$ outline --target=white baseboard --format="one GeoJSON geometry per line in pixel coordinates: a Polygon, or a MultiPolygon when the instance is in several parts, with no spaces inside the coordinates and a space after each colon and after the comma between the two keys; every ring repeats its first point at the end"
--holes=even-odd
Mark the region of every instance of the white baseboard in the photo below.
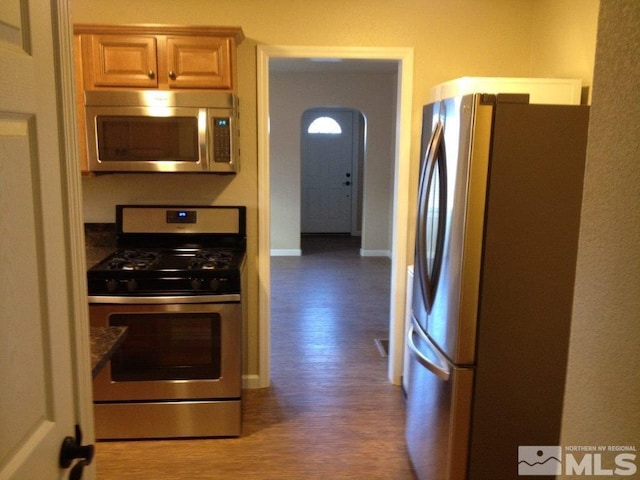
{"type": "Polygon", "coordinates": [[[242,389],[256,389],[261,388],[260,377],[258,374],[246,374],[242,376],[242,389]]]}
{"type": "Polygon", "coordinates": [[[273,256],[301,256],[302,254],[302,250],[300,249],[271,249],[270,251],[270,255],[273,256]]]}
{"type": "Polygon", "coordinates": [[[386,257],[391,258],[391,251],[387,250],[370,250],[360,249],[360,256],[365,257],[386,257]]]}

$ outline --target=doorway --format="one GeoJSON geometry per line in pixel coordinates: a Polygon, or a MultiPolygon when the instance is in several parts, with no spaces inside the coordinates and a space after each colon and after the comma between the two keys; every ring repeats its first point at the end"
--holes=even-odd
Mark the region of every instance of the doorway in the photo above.
{"type": "Polygon", "coordinates": [[[408,204],[406,193],[409,189],[413,63],[413,48],[311,47],[263,46],[257,46],[258,111],[258,200],[261,207],[258,211],[259,237],[258,241],[259,309],[259,375],[254,386],[265,387],[270,384],[270,297],[271,293],[270,262],[271,238],[271,169],[270,136],[270,62],[279,60],[325,61],[329,59],[334,66],[343,63],[377,64],[384,63],[393,63],[397,78],[394,106],[395,110],[395,139],[389,145],[393,159],[391,171],[393,180],[392,206],[391,277],[391,290],[389,324],[389,358],[388,379],[395,384],[400,385],[402,366],[402,345],[404,318],[404,293],[406,289],[408,204]]]}
{"type": "Polygon", "coordinates": [[[307,109],[302,116],[300,133],[301,137],[301,234],[348,234],[352,236],[360,236],[361,226],[363,153],[364,149],[364,117],[361,112],[354,109],[323,107],[307,109]]]}

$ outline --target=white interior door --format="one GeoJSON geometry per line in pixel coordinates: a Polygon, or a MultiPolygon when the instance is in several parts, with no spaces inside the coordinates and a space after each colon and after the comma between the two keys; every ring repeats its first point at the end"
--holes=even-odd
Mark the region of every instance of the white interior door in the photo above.
{"type": "Polygon", "coordinates": [[[355,193],[354,186],[354,112],[349,110],[314,109],[304,113],[302,124],[302,163],[302,177],[301,186],[302,192],[301,233],[350,233],[352,229],[352,198],[355,193]]]}
{"type": "Polygon", "coordinates": [[[70,222],[64,187],[58,124],[55,54],[51,6],[56,2],[41,1],[3,0],[0,4],[0,69],[3,73],[0,85],[0,267],[3,275],[0,287],[0,479],[65,479],[69,471],[59,467],[59,455],[62,442],[66,436],[74,436],[78,401],[87,400],[77,395],[78,388],[71,340],[74,297],[69,286],[72,282],[67,234],[70,222]]]}

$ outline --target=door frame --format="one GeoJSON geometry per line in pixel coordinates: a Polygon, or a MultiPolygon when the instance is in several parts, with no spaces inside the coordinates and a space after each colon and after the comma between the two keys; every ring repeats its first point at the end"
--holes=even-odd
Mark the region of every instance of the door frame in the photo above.
{"type": "Polygon", "coordinates": [[[270,219],[269,94],[269,60],[277,58],[387,60],[397,61],[398,68],[396,136],[394,167],[394,184],[391,283],[389,330],[389,354],[388,377],[393,384],[401,385],[404,337],[404,318],[406,283],[410,172],[411,127],[413,83],[413,47],[328,47],[257,45],[257,51],[258,194],[258,266],[259,288],[259,377],[253,387],[267,387],[270,383],[270,335],[271,331],[270,312],[270,219]]]}
{"type": "MultiPolygon", "coordinates": [[[[84,231],[84,221],[78,140],[73,41],[72,15],[69,0],[60,0],[52,3],[53,17],[57,17],[57,25],[53,25],[57,41],[54,47],[58,58],[57,68],[59,103],[61,159],[64,184],[62,186],[68,223],[65,227],[69,249],[69,288],[72,293],[73,303],[70,307],[71,316],[69,320],[71,332],[72,360],[75,367],[74,375],[75,387],[78,397],[75,402],[76,422],[82,426],[84,444],[95,443],[93,401],[93,386],[91,372],[91,350],[86,275],[86,249],[84,231]]],[[[84,477],[90,479],[95,477],[95,461],[85,469],[84,477]]]]}

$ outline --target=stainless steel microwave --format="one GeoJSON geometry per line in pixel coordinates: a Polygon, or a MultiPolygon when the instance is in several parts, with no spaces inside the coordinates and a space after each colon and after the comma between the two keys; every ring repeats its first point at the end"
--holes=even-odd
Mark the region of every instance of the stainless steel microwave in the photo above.
{"type": "Polygon", "coordinates": [[[239,165],[238,101],[234,95],[227,93],[183,91],[109,91],[85,91],[85,108],[87,131],[87,145],[89,170],[95,172],[189,172],[236,173],[239,165]]]}

